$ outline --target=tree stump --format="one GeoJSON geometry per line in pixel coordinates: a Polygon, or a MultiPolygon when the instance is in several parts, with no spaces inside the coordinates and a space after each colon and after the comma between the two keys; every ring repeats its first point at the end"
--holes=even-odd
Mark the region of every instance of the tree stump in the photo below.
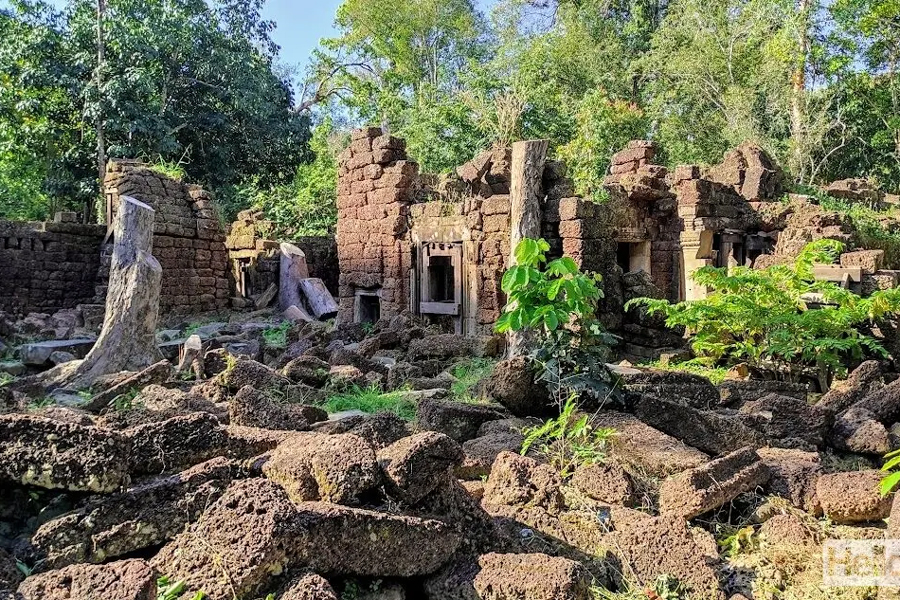
{"type": "Polygon", "coordinates": [[[309,272],[304,252],[294,245],[286,242],[280,244],[279,296],[279,307],[283,311],[292,306],[302,306],[302,300],[299,289],[300,281],[309,277],[309,272]]]}
{"type": "MultiPolygon", "coordinates": [[[[542,215],[541,202],[543,198],[542,181],[549,140],[530,140],[513,143],[512,148],[510,199],[511,212],[510,231],[510,254],[507,266],[515,265],[515,248],[523,238],[539,239],[541,235],[541,225],[542,215]]],[[[508,337],[507,353],[509,357],[519,356],[525,353],[528,342],[528,335],[524,332],[511,332],[508,337]]]]}
{"type": "Polygon", "coordinates": [[[159,262],[151,255],[155,212],[151,207],[131,197],[123,196],[114,223],[114,242],[104,320],[101,332],[94,346],[83,360],[66,363],[45,373],[41,379],[45,388],[62,387],[85,389],[101,376],[124,371],[141,371],[161,359],[155,337],[157,323],[162,269],[159,262]]]}

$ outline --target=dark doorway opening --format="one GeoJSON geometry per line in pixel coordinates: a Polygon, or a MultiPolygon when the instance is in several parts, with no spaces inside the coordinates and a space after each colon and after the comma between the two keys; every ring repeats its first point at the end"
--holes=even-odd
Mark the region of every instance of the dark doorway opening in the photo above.
{"type": "Polygon", "coordinates": [[[357,296],[357,317],[356,321],[360,323],[377,323],[381,317],[381,309],[379,296],[372,294],[361,294],[357,296]]]}
{"type": "Polygon", "coordinates": [[[455,295],[455,274],[451,256],[431,256],[429,261],[428,270],[428,280],[429,288],[427,301],[434,302],[453,302],[456,300],[455,295]]]}

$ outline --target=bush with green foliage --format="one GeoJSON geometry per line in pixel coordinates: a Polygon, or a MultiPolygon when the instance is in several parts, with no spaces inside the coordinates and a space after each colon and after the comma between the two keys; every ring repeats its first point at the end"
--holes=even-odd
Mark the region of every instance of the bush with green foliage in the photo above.
{"type": "Polygon", "coordinates": [[[574,180],[578,193],[587,196],[596,196],[603,192],[603,181],[609,168],[612,155],[624,148],[630,140],[645,138],[649,129],[649,121],[643,110],[633,103],[620,100],[611,99],[604,90],[596,90],[587,94],[579,104],[576,116],[577,128],[575,135],[570,141],[557,149],[557,156],[567,163],[568,175],[574,180]]]}
{"type": "Polygon", "coordinates": [[[616,432],[611,428],[598,428],[591,425],[589,415],[577,411],[577,397],[574,393],[566,400],[558,417],[548,420],[540,426],[526,427],[523,431],[524,439],[520,454],[525,455],[533,448],[545,458],[564,477],[570,476],[576,468],[601,462],[605,459],[609,440],[616,432]]]}
{"type": "Polygon", "coordinates": [[[546,382],[555,393],[560,407],[571,393],[584,394],[599,402],[605,401],[616,394],[618,381],[606,365],[610,343],[615,339],[604,330],[596,317],[597,303],[603,292],[598,286],[602,278],[597,274],[583,274],[570,256],[548,261],[546,253],[551,249],[546,241],[524,238],[515,249],[516,264],[507,270],[502,279],[502,290],[507,294],[508,302],[495,326],[497,333],[528,332],[538,338],[530,357],[540,369],[539,380],[546,382]]]}
{"type": "Polygon", "coordinates": [[[685,328],[691,332],[691,345],[697,356],[714,364],[732,365],[743,362],[762,370],[774,371],[778,375],[797,382],[809,369],[814,369],[821,386],[826,390],[834,373],[845,373],[848,362],[870,356],[885,356],[886,352],[879,341],[859,330],[883,317],[900,312],[900,289],[878,291],[864,298],[832,282],[814,280],[813,265],[817,263],[833,263],[844,247],[835,240],[820,240],[807,245],[792,265],[779,265],[760,270],[744,267],[725,268],[703,267],[692,274],[693,280],[711,291],[704,299],[671,304],[667,300],[640,298],[626,302],[626,309],[643,305],[653,314],[665,314],[667,326],[685,328]],[[814,300],[820,307],[809,307],[814,300]]]}

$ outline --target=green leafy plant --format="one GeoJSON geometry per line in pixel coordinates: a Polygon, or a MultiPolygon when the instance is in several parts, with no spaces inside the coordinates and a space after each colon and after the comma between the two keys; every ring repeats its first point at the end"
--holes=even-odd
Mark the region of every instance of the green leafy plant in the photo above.
{"type": "Polygon", "coordinates": [[[597,274],[583,274],[570,256],[548,261],[546,254],[550,248],[546,241],[525,238],[515,248],[516,264],[506,271],[502,279],[502,288],[508,297],[508,302],[495,326],[497,333],[528,331],[537,337],[537,343],[530,357],[540,370],[539,380],[543,381],[554,391],[559,407],[573,392],[602,402],[618,393],[618,381],[606,365],[610,344],[615,338],[603,329],[596,317],[597,302],[603,296],[600,287],[601,277],[597,274]]]}
{"type": "Polygon", "coordinates": [[[835,240],[819,240],[806,246],[793,265],[779,265],[760,270],[744,267],[724,268],[704,267],[693,273],[694,280],[712,290],[705,299],[671,304],[665,300],[642,298],[631,300],[625,307],[644,306],[652,313],[664,313],[668,327],[683,326],[692,333],[691,344],[695,353],[710,364],[733,365],[744,361],[753,367],[770,371],[795,382],[811,370],[818,378],[822,389],[827,389],[832,376],[846,371],[846,361],[860,359],[866,356],[887,356],[879,341],[859,330],[883,317],[900,312],[900,289],[878,291],[864,298],[831,282],[814,280],[813,265],[817,263],[832,263],[844,246],[835,240]],[[820,307],[809,307],[814,299],[820,307]]]}
{"type": "Polygon", "coordinates": [[[571,475],[575,468],[601,462],[605,459],[609,440],[617,433],[611,428],[598,428],[591,425],[589,414],[578,414],[576,397],[573,393],[566,401],[559,416],[548,420],[541,425],[523,429],[524,439],[520,454],[525,455],[533,448],[542,455],[565,477],[571,475]]]}
{"type": "Polygon", "coordinates": [[[663,364],[659,361],[653,361],[645,365],[657,369],[671,371],[684,372],[705,377],[711,381],[714,385],[719,385],[724,381],[728,372],[728,368],[712,366],[709,361],[701,359],[691,359],[684,362],[663,364]]]}
{"type": "Polygon", "coordinates": [[[900,449],[891,452],[885,455],[885,463],[882,467],[882,471],[889,473],[888,475],[884,476],[880,482],[880,491],[883,496],[887,495],[895,489],[900,481],[900,470],[897,469],[900,467],[900,449]]]}
{"type": "Polygon", "coordinates": [[[371,386],[364,388],[355,385],[348,391],[330,396],[322,407],[329,412],[337,412],[351,410],[359,410],[366,413],[391,412],[404,419],[410,421],[414,419],[416,414],[416,403],[401,391],[383,393],[377,386],[371,386]]]}
{"type": "MultiPolygon", "coordinates": [[[[177,600],[181,599],[187,585],[183,579],[172,583],[168,577],[161,577],[157,579],[157,600],[177,600]]],[[[189,600],[203,600],[208,597],[202,592],[196,592],[189,600]]]]}
{"type": "Polygon", "coordinates": [[[7,385],[16,379],[14,376],[8,373],[4,372],[0,372],[0,387],[7,385]]]}
{"type": "Polygon", "coordinates": [[[276,326],[266,328],[262,333],[263,341],[267,347],[275,349],[283,349],[287,347],[287,335],[291,328],[291,323],[286,321],[276,326]]]}

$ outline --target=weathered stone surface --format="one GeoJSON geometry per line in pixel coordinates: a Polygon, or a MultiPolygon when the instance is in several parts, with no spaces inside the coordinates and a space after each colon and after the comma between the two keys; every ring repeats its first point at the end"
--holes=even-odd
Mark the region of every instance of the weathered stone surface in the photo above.
{"type": "Polygon", "coordinates": [[[630,476],[622,467],[614,463],[600,463],[576,468],[569,482],[572,486],[594,500],[613,505],[630,505],[634,500],[634,486],[630,476]]]}
{"type": "Polygon", "coordinates": [[[96,340],[81,338],[83,339],[59,340],[46,341],[24,344],[18,348],[18,352],[20,359],[24,364],[39,366],[44,365],[50,361],[51,355],[55,352],[66,352],[77,358],[83,358],[90,350],[93,346],[96,340]]]}
{"type": "Polygon", "coordinates": [[[330,369],[330,365],[325,361],[310,355],[303,355],[292,360],[282,369],[281,373],[294,383],[301,383],[315,387],[322,386],[327,382],[330,369]]]}
{"type": "Polygon", "coordinates": [[[226,428],[226,433],[228,440],[228,457],[235,459],[244,459],[251,458],[275,449],[282,442],[298,432],[231,425],[226,428]]]}
{"type": "Polygon", "coordinates": [[[555,408],[546,385],[535,381],[535,372],[529,359],[525,357],[517,357],[498,362],[491,374],[484,383],[484,389],[487,396],[505,407],[514,415],[519,417],[536,416],[549,416],[555,408]]]}
{"type": "Polygon", "coordinates": [[[278,403],[266,393],[257,388],[248,385],[241,388],[229,402],[229,414],[230,424],[251,427],[267,428],[283,430],[305,431],[309,429],[309,423],[304,415],[302,408],[298,406],[278,403]]]}
{"type": "Polygon", "coordinates": [[[384,481],[389,494],[402,500],[409,505],[413,505],[449,480],[452,469],[463,461],[462,450],[457,442],[445,435],[437,432],[429,431],[406,437],[377,452],[377,459],[384,475],[384,481]]]}
{"type": "Polygon", "coordinates": [[[18,588],[18,596],[24,600],[156,600],[156,573],[146,561],[134,559],[120,561],[102,565],[92,565],[86,564],[72,565],[59,570],[33,575],[24,581],[18,588]]]}
{"type": "Polygon", "coordinates": [[[362,438],[352,434],[329,435],[316,433],[307,433],[291,436],[278,446],[261,468],[266,477],[283,487],[293,501],[322,500],[341,504],[354,503],[359,496],[377,485],[381,475],[374,451],[362,438]]]}
{"type": "Polygon", "coordinates": [[[715,550],[705,551],[682,518],[674,517],[656,517],[651,519],[642,519],[629,523],[620,523],[612,536],[610,546],[614,555],[622,565],[616,572],[620,574],[630,574],[642,581],[654,581],[661,575],[674,576],[690,593],[692,598],[707,600],[724,600],[725,596],[720,588],[717,573],[719,559],[715,550]]]}
{"type": "Polygon", "coordinates": [[[864,454],[883,455],[892,449],[891,439],[887,429],[870,411],[855,406],[837,416],[828,437],[829,444],[839,450],[864,454]]]}
{"type": "Polygon", "coordinates": [[[818,453],[793,449],[771,448],[758,448],[757,453],[768,468],[771,475],[764,487],[764,491],[786,499],[795,507],[817,516],[821,511],[816,494],[816,486],[817,480],[822,471],[821,460],[818,453]]]}
{"type": "Polygon", "coordinates": [[[370,415],[359,415],[343,419],[318,423],[314,425],[315,431],[328,434],[345,433],[352,433],[364,439],[376,450],[383,448],[411,434],[408,423],[395,414],[388,412],[381,412],[370,415]]]}
{"type": "Polygon", "coordinates": [[[229,391],[236,392],[247,385],[263,393],[270,393],[274,390],[282,391],[291,383],[288,379],[267,366],[255,361],[246,359],[239,359],[229,368],[220,375],[221,381],[229,391]]]}
{"type": "Polygon", "coordinates": [[[415,508],[415,516],[444,522],[461,536],[462,541],[458,553],[468,555],[486,552],[498,548],[498,533],[492,518],[480,504],[480,498],[476,498],[457,480],[450,478],[419,502],[415,508]]]}
{"type": "Polygon", "coordinates": [[[806,546],[814,544],[816,540],[808,524],[795,514],[789,513],[785,514],[778,514],[766,520],[760,529],[759,534],[768,544],[795,547],[806,546]]]}
{"type": "Polygon", "coordinates": [[[128,444],[126,439],[118,433],[90,426],[83,426],[22,414],[0,415],[0,480],[53,489],[66,489],[75,491],[110,492],[128,482],[128,444]]]}
{"type": "Polygon", "coordinates": [[[483,502],[487,504],[494,504],[512,506],[539,506],[556,513],[563,508],[564,502],[561,491],[562,481],[558,473],[548,465],[539,463],[534,459],[510,452],[503,452],[498,455],[485,487],[483,502]]]}
{"type": "Polygon", "coordinates": [[[161,573],[165,573],[172,581],[184,580],[188,592],[194,593],[201,590],[215,600],[236,597],[250,597],[267,589],[272,584],[272,578],[283,572],[290,563],[289,556],[296,546],[297,526],[297,509],[280,487],[264,479],[249,479],[233,483],[219,499],[203,513],[198,520],[160,550],[150,563],[161,573]]]}
{"type": "Polygon", "coordinates": [[[765,483],[770,475],[768,469],[753,449],[744,448],[697,468],[689,470],[666,479],[660,487],[660,514],[679,516],[687,520],[724,505],[742,493],[750,491],[765,483]]]}
{"type": "Polygon", "coordinates": [[[492,336],[470,337],[453,334],[441,334],[428,336],[420,339],[412,340],[409,345],[408,356],[411,361],[426,359],[446,359],[460,357],[483,357],[496,356],[499,351],[499,340],[492,336]]]}
{"type": "Polygon", "coordinates": [[[720,396],[718,391],[707,378],[701,376],[683,372],[651,369],[644,370],[640,369],[634,373],[628,372],[622,374],[623,383],[629,394],[639,397],[649,394],[659,397],[671,402],[695,408],[706,409],[717,406],[720,402],[720,396]]]}
{"type": "Polygon", "coordinates": [[[592,424],[596,427],[608,427],[617,430],[610,442],[612,455],[624,461],[642,469],[652,476],[663,477],[705,464],[709,460],[707,455],[695,448],[687,445],[679,440],[644,423],[631,414],[609,411],[600,411],[592,417],[592,424]]]}
{"type": "MultiPolygon", "coordinates": [[[[456,476],[462,479],[478,479],[489,475],[493,464],[498,455],[503,451],[518,452],[524,440],[524,436],[519,432],[506,427],[506,430],[479,436],[463,443],[462,448],[464,455],[462,464],[455,469],[456,476]]],[[[486,425],[494,422],[487,422],[486,425]]]]}
{"type": "Polygon", "coordinates": [[[0,598],[2,598],[2,590],[11,590],[15,589],[24,577],[17,565],[15,558],[4,549],[0,548],[0,598]]]}
{"type": "Polygon", "coordinates": [[[893,499],[891,495],[882,496],[879,489],[879,482],[885,474],[878,470],[864,470],[866,471],[846,472],[822,475],[817,479],[816,492],[818,500],[826,517],[839,524],[848,524],[881,520],[889,515],[893,499]]]}
{"type": "Polygon", "coordinates": [[[509,416],[502,407],[495,405],[481,405],[431,399],[424,399],[417,406],[417,419],[421,428],[441,432],[461,443],[477,437],[479,428],[486,422],[505,418],[509,416]]]}
{"type": "Polygon", "coordinates": [[[228,445],[228,440],[225,430],[220,425],[216,417],[208,413],[192,413],[194,414],[173,417],[161,422],[142,425],[125,430],[123,434],[129,444],[129,469],[134,474],[156,474],[183,469],[225,453],[228,445]]]}
{"type": "Polygon", "coordinates": [[[884,382],[882,371],[879,362],[874,360],[870,360],[862,363],[852,371],[846,380],[833,382],[831,389],[821,397],[817,405],[837,413],[846,410],[867,396],[883,388],[884,382]]]}
{"type": "Polygon", "coordinates": [[[530,600],[589,600],[592,596],[590,589],[591,580],[589,574],[580,563],[568,559],[548,556],[544,554],[505,554],[492,553],[480,556],[478,562],[481,569],[475,577],[473,584],[479,598],[486,600],[516,600],[526,598],[530,600]]]}
{"type": "Polygon", "coordinates": [[[748,446],[758,447],[766,444],[765,436],[743,424],[737,415],[725,415],[710,411],[700,410],[650,396],[645,396],[637,403],[635,414],[645,423],[679,439],[688,444],[711,454],[724,454],[748,446]]]}
{"type": "Polygon", "coordinates": [[[793,445],[790,440],[795,439],[818,447],[824,445],[824,439],[832,426],[832,414],[829,410],[808,404],[803,400],[776,394],[770,394],[758,400],[747,402],[739,409],[743,417],[742,422],[758,431],[768,438],[774,440],[785,440],[789,445],[793,445]]]}
{"type": "Polygon", "coordinates": [[[320,502],[304,502],[298,504],[297,534],[293,542],[293,555],[295,560],[324,575],[347,576],[411,577],[435,573],[451,556],[460,544],[460,536],[448,526],[440,521],[392,515],[320,502]]]}
{"type": "Polygon", "coordinates": [[[281,590],[276,596],[279,600],[338,600],[338,596],[328,581],[316,573],[306,572],[292,578],[288,583],[283,586],[281,590]]]}
{"type": "Polygon", "coordinates": [[[33,537],[32,542],[36,550],[41,553],[47,566],[57,568],[79,562],[97,563],[138,550],[160,544],[174,537],[187,523],[192,522],[223,492],[236,474],[237,468],[232,462],[222,458],[216,458],[181,473],[152,480],[120,493],[87,502],[75,511],[56,518],[42,525],[33,537]]]}
{"type": "Polygon", "coordinates": [[[878,421],[887,426],[889,426],[896,422],[900,421],[900,378],[883,387],[866,395],[860,401],[853,405],[853,407],[865,410],[871,413],[878,421]]]}
{"type": "Polygon", "coordinates": [[[735,380],[724,380],[718,387],[722,405],[737,409],[746,402],[758,400],[770,394],[790,397],[805,401],[807,396],[807,388],[803,385],[780,381],[756,380],[735,380]]]}

